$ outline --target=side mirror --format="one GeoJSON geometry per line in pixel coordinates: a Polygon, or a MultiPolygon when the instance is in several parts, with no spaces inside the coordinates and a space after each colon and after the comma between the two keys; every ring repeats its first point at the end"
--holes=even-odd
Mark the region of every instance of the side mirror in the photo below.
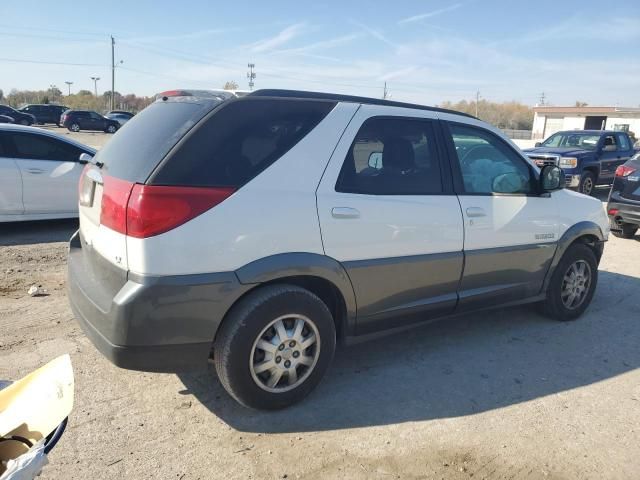
{"type": "Polygon", "coordinates": [[[547,166],[543,167],[540,173],[540,190],[543,192],[548,192],[558,190],[564,188],[564,174],[561,168],[552,164],[547,166]]]}
{"type": "Polygon", "coordinates": [[[535,145],[536,149],[538,147],[540,147],[542,146],[542,142],[536,142],[535,145]]]}
{"type": "Polygon", "coordinates": [[[520,193],[526,190],[526,180],[519,174],[515,172],[508,172],[495,176],[492,182],[492,191],[496,193],[520,193]]]}
{"type": "Polygon", "coordinates": [[[79,163],[84,165],[91,162],[93,158],[93,156],[85,152],[84,152],[80,154],[79,159],[79,163]]]}
{"type": "Polygon", "coordinates": [[[382,152],[372,152],[369,157],[368,162],[368,166],[375,169],[379,169],[378,170],[382,168],[382,156],[383,158],[382,152]]]}

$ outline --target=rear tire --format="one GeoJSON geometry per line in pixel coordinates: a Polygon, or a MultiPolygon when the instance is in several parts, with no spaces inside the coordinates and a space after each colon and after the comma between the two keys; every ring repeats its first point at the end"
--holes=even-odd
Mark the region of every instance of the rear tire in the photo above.
{"type": "Polygon", "coordinates": [[[578,189],[579,192],[589,196],[593,193],[595,186],[596,180],[595,176],[592,172],[588,171],[584,171],[581,177],[580,183],[578,189]]]}
{"type": "Polygon", "coordinates": [[[19,123],[24,126],[29,126],[30,124],[31,123],[27,120],[21,120],[19,123]]]}
{"type": "Polygon", "coordinates": [[[634,225],[626,224],[621,225],[621,230],[617,231],[618,230],[611,230],[611,233],[615,236],[619,238],[628,239],[633,239],[639,227],[634,225]]]}
{"type": "Polygon", "coordinates": [[[214,342],[214,363],[220,381],[229,394],[244,406],[257,409],[280,409],[300,401],[312,391],[323,377],[333,358],[336,342],[336,332],[332,315],[324,302],[310,291],[293,285],[280,284],[266,286],[251,293],[234,306],[225,319],[214,342]]]}
{"type": "Polygon", "coordinates": [[[109,125],[106,129],[105,132],[108,133],[113,134],[117,131],[117,127],[113,125],[109,125]]]}
{"type": "Polygon", "coordinates": [[[542,305],[543,312],[548,316],[559,321],[569,321],[578,318],[588,307],[593,297],[597,283],[598,275],[596,256],[590,248],[583,244],[577,243],[570,246],[564,254],[553,273],[547,291],[546,299],[542,305]]]}
{"type": "Polygon", "coordinates": [[[74,132],[78,132],[80,131],[80,127],[79,124],[75,123],[72,123],[68,128],[69,131],[74,132]]]}

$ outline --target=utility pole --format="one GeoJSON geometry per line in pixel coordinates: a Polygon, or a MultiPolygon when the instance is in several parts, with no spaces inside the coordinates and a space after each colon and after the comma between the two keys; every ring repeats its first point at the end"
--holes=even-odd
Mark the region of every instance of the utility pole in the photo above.
{"type": "Polygon", "coordinates": [[[476,93],[475,108],[475,113],[476,119],[478,116],[478,106],[480,98],[480,92],[479,89],[476,93]]]}
{"type": "Polygon", "coordinates": [[[98,76],[94,77],[90,77],[94,82],[94,93],[97,99],[98,94],[97,93],[97,81],[100,80],[100,77],[96,77],[98,76]]]}
{"type": "Polygon", "coordinates": [[[75,82],[69,81],[65,81],[65,85],[66,83],[68,87],[68,95],[70,96],[71,92],[70,94],[71,85],[75,82]]]}
{"type": "Polygon", "coordinates": [[[247,78],[249,79],[248,86],[249,84],[249,89],[252,90],[254,85],[254,81],[252,81],[256,78],[256,74],[254,71],[255,65],[254,63],[250,63],[248,64],[249,72],[247,72],[247,78]]]}
{"type": "Polygon", "coordinates": [[[546,103],[545,104],[546,97],[545,92],[542,92],[540,96],[539,103],[540,106],[544,106],[546,103]]]}
{"type": "Polygon", "coordinates": [[[55,98],[57,87],[55,84],[50,84],[51,93],[52,101],[54,101],[55,103],[55,98]]]}
{"type": "Polygon", "coordinates": [[[114,103],[115,81],[115,41],[113,36],[111,36],[111,43],[112,63],[111,67],[112,71],[111,94],[110,103],[110,110],[114,110],[114,103]]]}
{"type": "Polygon", "coordinates": [[[383,97],[383,99],[387,99],[389,95],[389,92],[387,87],[387,83],[385,80],[384,84],[383,97]]]}

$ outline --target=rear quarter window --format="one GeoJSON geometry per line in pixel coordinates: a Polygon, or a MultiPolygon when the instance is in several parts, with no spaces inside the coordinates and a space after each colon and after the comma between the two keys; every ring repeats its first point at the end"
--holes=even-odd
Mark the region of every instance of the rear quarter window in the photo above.
{"type": "Polygon", "coordinates": [[[150,179],[150,183],[163,185],[210,186],[238,187],[248,182],[286,153],[303,138],[335,107],[336,103],[331,101],[259,98],[246,97],[225,104],[204,120],[164,160],[150,179]]]}

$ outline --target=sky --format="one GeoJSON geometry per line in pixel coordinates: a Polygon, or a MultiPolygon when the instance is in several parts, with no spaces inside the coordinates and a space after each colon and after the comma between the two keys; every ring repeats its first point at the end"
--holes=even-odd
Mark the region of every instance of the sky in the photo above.
{"type": "Polygon", "coordinates": [[[247,63],[255,63],[255,88],[289,88],[382,97],[385,81],[392,100],[431,104],[479,97],[491,101],[517,101],[531,105],[544,101],[554,105],[573,105],[577,100],[593,105],[640,106],[640,0],[599,1],[595,0],[468,0],[324,1],[276,0],[253,2],[114,0],[107,2],[4,0],[0,3],[0,89],[45,89],[54,84],[67,93],[66,81],[72,82],[71,92],[95,87],[90,77],[99,76],[98,93],[111,89],[111,34],[115,37],[116,92],[149,95],[172,88],[221,88],[226,81],[236,81],[241,89],[247,89],[247,63]]]}

